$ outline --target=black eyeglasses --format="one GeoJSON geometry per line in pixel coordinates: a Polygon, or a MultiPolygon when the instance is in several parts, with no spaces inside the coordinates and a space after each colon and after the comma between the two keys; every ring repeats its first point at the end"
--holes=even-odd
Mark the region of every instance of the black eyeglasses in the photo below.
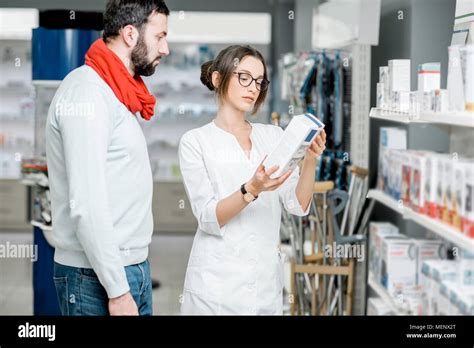
{"type": "Polygon", "coordinates": [[[242,72],[234,72],[232,73],[238,75],[238,80],[241,86],[246,87],[250,86],[254,80],[256,82],[256,86],[257,90],[262,91],[268,90],[267,89],[270,82],[270,81],[267,80],[263,78],[258,78],[256,79],[252,77],[253,76],[248,73],[242,72]]]}

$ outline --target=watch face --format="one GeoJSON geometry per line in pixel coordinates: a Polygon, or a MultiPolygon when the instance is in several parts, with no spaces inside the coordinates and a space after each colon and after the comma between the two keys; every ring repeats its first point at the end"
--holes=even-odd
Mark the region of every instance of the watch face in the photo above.
{"type": "Polygon", "coordinates": [[[253,201],[254,199],[254,198],[250,193],[246,193],[244,196],[244,200],[249,203],[253,201]]]}

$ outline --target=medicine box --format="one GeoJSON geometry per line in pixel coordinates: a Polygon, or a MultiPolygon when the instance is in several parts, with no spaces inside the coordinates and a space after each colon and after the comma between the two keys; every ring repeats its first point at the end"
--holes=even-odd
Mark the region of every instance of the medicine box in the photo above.
{"type": "Polygon", "coordinates": [[[433,218],[438,218],[438,210],[437,205],[438,199],[437,197],[441,195],[441,186],[442,181],[437,179],[440,174],[440,167],[442,169],[442,165],[440,163],[442,156],[438,154],[432,154],[426,157],[425,166],[425,170],[426,174],[424,177],[424,191],[425,197],[424,201],[425,207],[424,212],[428,215],[433,218]]]}
{"type": "Polygon", "coordinates": [[[407,149],[407,134],[406,130],[400,128],[392,127],[381,127],[380,130],[379,149],[378,182],[377,186],[380,189],[387,192],[389,190],[386,186],[388,182],[388,157],[384,157],[389,149],[407,149]]]}
{"type": "Polygon", "coordinates": [[[460,253],[458,262],[459,264],[459,272],[458,283],[459,287],[462,292],[467,294],[474,295],[474,254],[465,250],[461,250],[460,253]]]}
{"type": "Polygon", "coordinates": [[[400,201],[402,194],[402,172],[403,160],[405,157],[406,150],[389,150],[389,158],[388,162],[389,166],[388,171],[388,192],[395,200],[400,201]]]}
{"type": "Polygon", "coordinates": [[[452,196],[451,221],[454,227],[461,231],[462,231],[463,218],[465,214],[465,183],[464,184],[465,177],[464,173],[465,167],[468,163],[462,160],[457,160],[459,161],[454,161],[453,167],[453,178],[451,188],[452,196]]]}
{"type": "Polygon", "coordinates": [[[430,260],[438,260],[445,259],[447,255],[446,247],[443,241],[437,240],[428,240],[417,239],[413,240],[417,247],[417,285],[422,285],[421,279],[422,277],[422,266],[425,261],[430,260]]]}
{"type": "Polygon", "coordinates": [[[384,239],[382,248],[381,275],[382,284],[388,291],[391,296],[396,297],[401,294],[403,294],[404,288],[413,288],[416,284],[416,272],[417,268],[416,261],[416,247],[412,240],[400,238],[393,236],[390,238],[388,237],[384,239]]]}
{"type": "Polygon", "coordinates": [[[414,211],[424,214],[426,208],[425,201],[425,196],[426,170],[426,164],[427,158],[432,154],[428,153],[418,152],[413,152],[411,156],[410,198],[411,202],[411,206],[414,211]]]}
{"type": "Polygon", "coordinates": [[[266,170],[267,170],[275,165],[279,166],[278,170],[270,176],[272,178],[276,178],[284,174],[290,169],[294,169],[303,158],[307,149],[311,144],[311,143],[324,128],[324,124],[318,120],[315,116],[307,112],[306,114],[294,116],[286,128],[279,142],[269,156],[264,160],[263,164],[266,170]]]}
{"type": "Polygon", "coordinates": [[[440,89],[440,78],[441,74],[440,67],[440,62],[430,63],[419,64],[417,74],[418,72],[418,91],[422,94],[426,92],[429,92],[440,89]]]}
{"type": "Polygon", "coordinates": [[[384,315],[394,315],[394,314],[390,307],[383,299],[376,297],[371,297],[368,299],[367,306],[367,315],[377,316],[384,315]]]}
{"type": "Polygon", "coordinates": [[[380,281],[380,262],[381,248],[382,242],[384,237],[392,235],[398,235],[399,233],[398,227],[388,222],[371,222],[369,228],[369,269],[372,274],[377,281],[380,281]]]}
{"type": "Polygon", "coordinates": [[[474,163],[470,162],[465,166],[464,171],[464,197],[465,195],[464,201],[463,224],[462,222],[463,230],[464,234],[471,238],[474,238],[474,163]]]}
{"type": "Polygon", "coordinates": [[[410,151],[404,151],[400,153],[401,168],[402,172],[400,198],[406,206],[406,207],[410,207],[411,204],[410,195],[411,176],[412,170],[411,164],[412,152],[410,151]]]}
{"type": "Polygon", "coordinates": [[[390,96],[395,91],[405,91],[409,92],[411,88],[410,87],[410,59],[395,59],[388,61],[388,65],[389,85],[389,90],[390,96]]]}
{"type": "Polygon", "coordinates": [[[427,315],[434,315],[438,314],[438,295],[440,292],[441,283],[446,280],[456,281],[458,271],[456,262],[452,260],[425,260],[422,265],[421,274],[421,283],[424,295],[424,305],[427,315]]]}
{"type": "Polygon", "coordinates": [[[449,156],[442,156],[442,154],[437,162],[437,181],[436,186],[437,196],[436,200],[437,210],[437,218],[447,223],[451,223],[450,222],[449,212],[451,204],[451,187],[453,159],[449,156]]]}

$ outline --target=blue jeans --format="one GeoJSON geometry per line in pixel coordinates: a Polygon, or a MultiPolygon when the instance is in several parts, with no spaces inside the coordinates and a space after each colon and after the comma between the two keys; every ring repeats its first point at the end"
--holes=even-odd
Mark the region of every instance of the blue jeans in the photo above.
{"type": "MultiPolygon", "coordinates": [[[[109,315],[108,306],[109,299],[105,290],[93,269],[72,267],[59,264],[55,262],[54,267],[54,279],[58,300],[62,315],[67,316],[105,316],[109,315]]],[[[130,292],[137,304],[139,315],[152,315],[152,293],[149,261],[147,260],[142,263],[125,267],[126,274],[130,289],[130,292]]]]}

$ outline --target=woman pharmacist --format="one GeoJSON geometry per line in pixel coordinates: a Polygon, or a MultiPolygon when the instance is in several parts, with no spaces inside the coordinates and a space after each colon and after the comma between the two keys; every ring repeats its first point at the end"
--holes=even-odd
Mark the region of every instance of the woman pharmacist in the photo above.
{"type": "Polygon", "coordinates": [[[264,158],[274,148],[284,131],[277,126],[247,122],[245,118],[246,112],[256,113],[265,99],[269,82],[267,78],[267,69],[262,54],[252,47],[235,45],[222,50],[215,60],[202,64],[201,81],[211,90],[216,92],[219,105],[216,118],[204,126],[188,131],[181,139],[179,149],[179,160],[185,188],[198,224],[187,268],[181,307],[182,314],[282,314],[283,296],[282,262],[279,254],[281,210],[280,200],[290,214],[304,216],[308,214],[312,197],[316,160],[325,148],[325,132],[318,136],[307,150],[300,175],[298,168],[275,179],[269,178],[279,167],[264,168],[262,164],[264,158]]]}

